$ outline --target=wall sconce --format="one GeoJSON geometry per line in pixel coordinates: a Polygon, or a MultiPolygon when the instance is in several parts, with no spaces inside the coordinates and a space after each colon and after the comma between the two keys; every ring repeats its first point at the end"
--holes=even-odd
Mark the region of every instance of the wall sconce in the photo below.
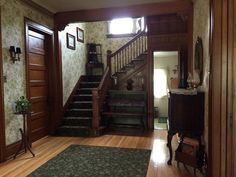
{"type": "Polygon", "coordinates": [[[19,47],[14,48],[16,47],[14,46],[10,46],[10,47],[9,51],[11,56],[11,60],[12,60],[14,64],[15,62],[16,61],[20,61],[21,48],[19,47]]]}

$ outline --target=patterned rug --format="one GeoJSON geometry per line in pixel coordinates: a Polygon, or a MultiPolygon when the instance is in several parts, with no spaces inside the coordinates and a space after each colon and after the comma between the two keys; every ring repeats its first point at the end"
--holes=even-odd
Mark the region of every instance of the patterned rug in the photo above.
{"type": "Polygon", "coordinates": [[[105,147],[94,146],[78,145],[71,145],[66,149],[55,157],[50,160],[37,169],[28,176],[31,177],[146,177],[151,151],[151,150],[138,149],[105,147]]]}

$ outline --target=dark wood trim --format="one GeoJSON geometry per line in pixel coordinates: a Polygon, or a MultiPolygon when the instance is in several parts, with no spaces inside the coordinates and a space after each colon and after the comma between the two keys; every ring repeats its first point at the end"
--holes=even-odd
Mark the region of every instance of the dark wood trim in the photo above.
{"type": "MultiPolygon", "coordinates": [[[[232,56],[234,56],[233,49],[234,51],[234,19],[235,21],[234,12],[234,1],[229,1],[228,6],[227,14],[228,22],[228,48],[228,56],[227,61],[228,59],[227,68],[228,68],[227,75],[228,79],[227,84],[227,110],[227,114],[229,118],[231,113],[233,117],[233,82],[233,77],[235,77],[233,68],[233,59],[236,58],[232,56]],[[231,18],[228,17],[233,17],[231,18]]],[[[234,142],[233,125],[234,124],[229,121],[227,121],[227,130],[226,134],[227,138],[226,139],[227,143],[226,156],[226,176],[229,177],[234,176],[233,173],[232,167],[234,158],[233,158],[235,146],[232,146],[233,142],[234,142]]]]}
{"type": "Polygon", "coordinates": [[[82,78],[83,77],[80,77],[73,89],[64,106],[63,107],[63,113],[64,115],[66,111],[69,107],[69,106],[73,99],[73,97],[78,89],[80,82],[81,84],[82,78]]]}
{"type": "MultiPolygon", "coordinates": [[[[4,83],[3,74],[3,70],[2,53],[2,37],[1,26],[0,29],[0,162],[2,162],[4,161],[5,149],[5,125],[4,108],[4,92],[3,81],[4,83]]],[[[0,8],[0,20],[1,18],[1,6],[0,8]]]]}
{"type": "Polygon", "coordinates": [[[232,20],[233,32],[233,47],[232,51],[233,65],[233,84],[232,88],[233,87],[233,120],[232,124],[233,122],[232,143],[232,160],[231,169],[231,174],[232,176],[236,176],[236,76],[235,78],[236,72],[236,1],[234,1],[231,3],[232,7],[232,11],[233,16],[232,20]]]}
{"type": "Polygon", "coordinates": [[[231,159],[233,154],[228,154],[227,150],[231,150],[229,146],[232,146],[232,142],[230,136],[231,129],[230,125],[230,121],[231,99],[230,97],[232,97],[230,88],[232,83],[232,68],[231,64],[232,60],[231,56],[232,48],[231,44],[232,33],[229,24],[231,16],[230,18],[229,14],[230,0],[211,0],[210,3],[211,10],[211,14],[210,55],[210,67],[211,71],[210,78],[209,106],[209,176],[220,177],[231,177],[232,175],[228,171],[229,165],[227,162],[227,158],[231,156],[231,159]]]}
{"type": "Polygon", "coordinates": [[[57,87],[57,96],[56,100],[57,104],[57,119],[55,123],[56,128],[57,127],[61,124],[63,116],[63,91],[62,68],[62,55],[61,38],[61,32],[59,32],[56,28],[54,35],[55,33],[55,51],[56,65],[56,69],[57,87]]]}
{"type": "MultiPolygon", "coordinates": [[[[49,81],[50,79],[49,86],[49,115],[49,132],[50,134],[54,134],[56,127],[55,123],[58,118],[57,116],[58,114],[58,107],[57,96],[58,98],[57,91],[57,75],[56,71],[58,67],[56,63],[54,52],[54,31],[42,25],[27,18],[25,18],[25,43],[26,69],[26,90],[28,100],[30,95],[28,81],[29,83],[28,63],[28,53],[29,49],[28,42],[28,30],[30,29],[38,32],[44,34],[46,38],[45,39],[47,50],[48,67],[49,81]]],[[[29,142],[32,143],[31,140],[31,135],[29,131],[29,142]]],[[[30,130],[30,125],[28,121],[29,128],[30,130]]]]}
{"type": "Polygon", "coordinates": [[[54,13],[43,7],[39,5],[31,0],[19,0],[22,2],[34,9],[42,13],[43,14],[47,15],[51,17],[55,16],[54,15],[54,13]]]}
{"type": "MultiPolygon", "coordinates": [[[[9,159],[13,158],[13,157],[17,151],[20,145],[21,141],[18,141],[16,142],[6,146],[5,160],[9,160],[9,159]]],[[[20,153],[23,153],[23,147],[22,150],[21,149],[20,153]]]]}
{"type": "MultiPolygon", "coordinates": [[[[148,103],[148,109],[147,107],[148,113],[148,129],[153,130],[154,128],[154,99],[153,82],[153,77],[154,71],[153,67],[154,63],[153,50],[148,50],[148,54],[147,67],[147,83],[148,83],[147,87],[148,103]]],[[[148,47],[150,43],[149,37],[148,38],[148,47]]]]}
{"type": "Polygon", "coordinates": [[[187,36],[188,42],[188,46],[187,44],[188,48],[188,71],[192,73],[193,73],[193,12],[194,12],[192,8],[190,12],[189,10],[188,17],[188,34],[187,32],[188,38],[187,36]]]}
{"type": "Polygon", "coordinates": [[[184,0],[180,1],[176,0],[171,2],[166,2],[147,4],[138,5],[122,7],[106,8],[97,9],[83,10],[67,12],[60,12],[55,14],[55,21],[56,25],[59,30],[63,30],[67,24],[75,22],[88,22],[99,21],[110,20],[115,18],[124,17],[133,17],[148,16],[164,14],[168,14],[180,12],[188,12],[192,7],[192,3],[188,0],[184,0]]]}

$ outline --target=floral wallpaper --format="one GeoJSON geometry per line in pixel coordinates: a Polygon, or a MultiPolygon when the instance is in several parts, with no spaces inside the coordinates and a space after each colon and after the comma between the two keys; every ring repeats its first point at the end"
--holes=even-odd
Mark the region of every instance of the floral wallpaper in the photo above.
{"type": "Polygon", "coordinates": [[[62,47],[62,64],[63,84],[63,105],[65,104],[73,89],[80,77],[80,76],[85,74],[85,66],[87,58],[86,57],[86,36],[87,36],[85,27],[85,23],[74,23],[76,24],[71,24],[66,27],[64,31],[60,32],[61,41],[62,47]],[[73,34],[76,38],[76,49],[74,50],[68,49],[66,43],[66,33],[73,34]],[[85,39],[83,43],[77,41],[76,32],[76,27],[78,27],[84,30],[84,35],[85,39]]]}
{"type": "Polygon", "coordinates": [[[13,110],[13,105],[16,99],[23,95],[26,95],[26,89],[25,66],[25,55],[22,51],[21,57],[21,61],[17,62],[14,65],[10,59],[9,51],[9,46],[13,45],[18,46],[22,49],[20,50],[25,51],[24,22],[24,17],[27,17],[37,22],[50,27],[53,27],[53,19],[38,12],[28,6],[17,0],[9,0],[5,1],[1,1],[1,17],[2,39],[2,45],[3,73],[7,80],[4,84],[4,96],[5,122],[6,144],[8,145],[17,141],[21,138],[19,131],[19,128],[22,127],[22,117],[14,115],[13,110]]]}
{"type": "Polygon", "coordinates": [[[132,39],[132,37],[118,38],[107,38],[106,36],[108,32],[108,22],[106,21],[102,21],[100,22],[94,22],[86,23],[87,35],[87,42],[90,43],[97,43],[102,44],[102,56],[104,65],[106,66],[106,56],[107,50],[112,50],[110,51],[114,52],[125,44],[132,39]]]}
{"type": "MultiPolygon", "coordinates": [[[[208,147],[208,113],[209,109],[208,107],[209,101],[208,103],[209,85],[209,65],[210,60],[209,53],[209,29],[210,25],[209,21],[210,19],[209,4],[209,0],[195,0],[194,3],[194,12],[193,41],[194,42],[193,47],[193,52],[195,49],[195,43],[197,39],[198,36],[202,38],[203,44],[203,53],[204,67],[203,65],[204,73],[204,77],[202,86],[200,86],[200,90],[204,91],[205,93],[205,124],[204,137],[206,145],[206,151],[208,147]]],[[[193,53],[193,59],[194,57],[194,51],[193,53]]]]}

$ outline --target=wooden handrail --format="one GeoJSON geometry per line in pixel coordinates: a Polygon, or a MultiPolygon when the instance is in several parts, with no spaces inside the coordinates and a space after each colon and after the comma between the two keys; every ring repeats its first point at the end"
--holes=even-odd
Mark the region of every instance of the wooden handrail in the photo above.
{"type": "Polygon", "coordinates": [[[145,31],[142,31],[131,40],[112,54],[111,51],[107,51],[107,64],[109,67],[111,71],[111,75],[115,75],[118,72],[125,70],[125,67],[129,65],[135,58],[139,57],[139,56],[147,51],[147,36],[145,31]]]}
{"type": "Polygon", "coordinates": [[[139,33],[134,37],[134,38],[129,41],[124,45],[121,47],[115,52],[111,54],[111,57],[115,56],[115,55],[121,51],[129,45],[135,41],[137,40],[135,39],[137,39],[141,36],[145,35],[146,33],[147,32],[143,31],[139,33]]]}
{"type": "Polygon", "coordinates": [[[93,104],[92,102],[93,112],[92,126],[94,133],[94,135],[96,135],[98,130],[100,126],[101,118],[101,113],[104,101],[107,93],[111,86],[111,84],[110,69],[111,68],[107,67],[99,85],[98,88],[94,88],[92,91],[92,96],[93,104]]]}

